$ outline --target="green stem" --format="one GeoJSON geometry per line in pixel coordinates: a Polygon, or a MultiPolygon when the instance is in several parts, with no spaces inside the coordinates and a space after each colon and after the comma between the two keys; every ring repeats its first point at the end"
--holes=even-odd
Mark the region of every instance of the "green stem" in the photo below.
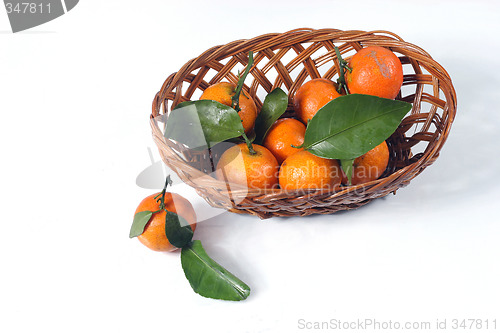
{"type": "Polygon", "coordinates": [[[249,152],[252,156],[253,155],[257,154],[255,150],[254,151],[252,143],[249,139],[245,133],[242,134],[242,135],[246,143],[249,150],[249,152]]]}
{"type": "Polygon", "coordinates": [[[339,50],[337,46],[334,47],[339,64],[340,70],[339,75],[339,79],[337,80],[338,86],[338,92],[341,93],[342,89],[344,89],[346,94],[350,94],[349,93],[346,82],[345,81],[345,75],[344,75],[346,68],[350,72],[353,70],[349,67],[347,62],[343,59],[339,50]]]}
{"type": "Polygon", "coordinates": [[[161,195],[161,197],[155,201],[160,202],[159,210],[164,210],[165,208],[165,202],[166,188],[170,185],[171,187],[173,183],[169,174],[166,178],[166,181],[163,189],[161,193],[154,197],[154,199],[159,198],[157,197],[161,195]]]}
{"type": "Polygon", "coordinates": [[[243,86],[246,78],[253,64],[253,53],[251,50],[249,53],[249,58],[247,66],[242,76],[239,77],[238,83],[236,88],[235,93],[232,97],[232,103],[231,107],[235,109],[238,113],[241,110],[239,106],[239,97],[242,91],[243,86]]]}

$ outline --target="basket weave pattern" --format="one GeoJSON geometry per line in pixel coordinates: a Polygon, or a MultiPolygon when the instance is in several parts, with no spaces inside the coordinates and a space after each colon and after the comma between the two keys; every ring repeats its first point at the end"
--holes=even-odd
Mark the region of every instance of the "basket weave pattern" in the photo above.
{"type": "Polygon", "coordinates": [[[194,188],[211,206],[223,208],[233,212],[253,214],[263,218],[274,216],[303,216],[313,214],[329,214],[337,211],[357,208],[376,198],[382,197],[405,186],[416,176],[435,161],[449,133],[456,111],[456,96],[449,74],[430,55],[418,46],[403,41],[399,36],[387,31],[345,31],[333,29],[298,29],[283,33],[268,34],[245,40],[240,40],[212,48],[188,62],[177,72],[170,75],[154,98],[150,120],[154,140],[158,147],[162,160],[186,183],[194,188]],[[238,70],[242,71],[247,64],[249,51],[254,51],[254,63],[245,82],[244,91],[253,97],[259,110],[266,94],[280,86],[289,96],[288,116],[293,116],[292,100],[297,89],[308,80],[321,77],[335,80],[338,76],[339,68],[334,48],[336,44],[344,59],[348,60],[357,50],[370,45],[377,45],[389,48],[398,55],[403,65],[404,79],[402,89],[396,98],[414,104],[411,111],[388,141],[391,156],[388,168],[380,179],[361,185],[337,188],[332,190],[315,190],[295,194],[277,189],[269,190],[255,190],[217,180],[211,174],[219,156],[227,146],[221,145],[215,147],[210,151],[197,152],[164,137],[158,117],[162,115],[168,120],[168,112],[180,102],[198,99],[202,91],[212,84],[223,81],[236,83],[238,70]]]}

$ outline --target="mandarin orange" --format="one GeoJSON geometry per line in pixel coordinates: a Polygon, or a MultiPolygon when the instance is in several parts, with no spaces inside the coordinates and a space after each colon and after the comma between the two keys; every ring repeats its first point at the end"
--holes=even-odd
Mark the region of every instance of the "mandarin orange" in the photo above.
{"type": "Polygon", "coordinates": [[[384,172],[387,167],[389,160],[389,151],[387,143],[385,141],[380,144],[363,155],[355,159],[353,165],[353,175],[351,181],[352,185],[356,185],[364,183],[378,179],[384,172]]]}
{"type": "Polygon", "coordinates": [[[346,70],[345,75],[346,84],[351,94],[366,94],[390,99],[394,99],[400,90],[403,80],[403,72],[402,65],[398,57],[390,50],[386,48],[378,46],[369,46],[358,51],[350,60],[348,65],[352,71],[346,70]]]}
{"type": "Polygon", "coordinates": [[[321,158],[307,151],[303,150],[295,153],[287,158],[282,164],[280,169],[279,178],[280,187],[285,190],[312,189],[331,189],[340,184],[342,177],[342,173],[338,160],[321,158]]]}
{"type": "MultiPolygon", "coordinates": [[[[228,82],[219,82],[208,87],[203,93],[200,98],[200,100],[213,100],[225,105],[230,106],[232,105],[232,97],[235,95],[236,85],[228,82]]],[[[241,110],[238,113],[242,121],[243,128],[247,134],[252,131],[258,114],[258,111],[255,103],[251,97],[247,93],[242,91],[239,97],[239,106],[241,110]]]]}
{"type": "Polygon", "coordinates": [[[342,95],[337,92],[337,85],[333,81],[322,78],[314,79],[307,82],[300,87],[295,94],[293,100],[295,111],[297,116],[303,123],[307,125],[308,121],[316,114],[319,109],[332,100],[342,95]]]}
{"type": "Polygon", "coordinates": [[[283,118],[277,120],[270,128],[264,140],[263,144],[276,158],[279,164],[280,164],[289,156],[303,148],[293,148],[292,146],[300,146],[303,142],[306,128],[304,124],[297,120],[292,118],[283,118]]]}
{"type": "MultiPolygon", "coordinates": [[[[146,225],[142,234],[137,237],[142,244],[155,251],[172,251],[177,249],[168,240],[166,236],[165,229],[166,212],[164,210],[153,214],[149,221],[146,225]]],[[[166,192],[164,201],[166,210],[177,214],[185,219],[190,225],[193,231],[196,229],[196,214],[190,202],[179,194],[166,192]]],[[[154,197],[158,195],[158,193],[149,196],[142,200],[135,212],[150,211],[154,212],[159,210],[160,204],[154,197]]]]}
{"type": "Polygon", "coordinates": [[[231,147],[222,154],[217,164],[216,171],[216,178],[223,181],[247,186],[251,189],[268,189],[277,187],[278,183],[278,173],[279,165],[273,154],[266,148],[256,144],[251,145],[255,151],[255,155],[251,153],[246,143],[242,143],[231,147]]]}

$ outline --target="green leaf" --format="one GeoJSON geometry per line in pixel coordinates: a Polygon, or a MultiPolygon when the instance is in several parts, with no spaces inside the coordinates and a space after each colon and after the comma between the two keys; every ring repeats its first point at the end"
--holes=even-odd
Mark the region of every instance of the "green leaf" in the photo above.
{"type": "Polygon", "coordinates": [[[142,234],[146,225],[149,221],[154,212],[149,211],[140,211],[142,212],[137,212],[134,216],[133,222],[131,228],[129,235],[129,239],[130,238],[136,237],[142,234]]]}
{"type": "Polygon", "coordinates": [[[182,248],[181,257],[181,262],[185,275],[194,291],[202,296],[210,298],[235,301],[245,300],[251,292],[249,286],[222,267],[208,256],[202,246],[200,240],[195,240],[188,245],[182,248]]]}
{"type": "Polygon", "coordinates": [[[181,143],[185,144],[190,148],[200,150],[213,147],[217,143],[240,136],[244,133],[244,129],[242,125],[240,116],[233,108],[211,100],[200,100],[198,101],[190,101],[181,103],[174,108],[169,116],[165,133],[165,137],[169,138],[181,143]]]}
{"type": "Polygon", "coordinates": [[[260,113],[257,118],[255,123],[256,141],[257,144],[262,144],[267,133],[270,128],[277,119],[286,111],[288,104],[288,96],[281,88],[277,88],[272,91],[266,96],[260,113]]]}
{"type": "Polygon", "coordinates": [[[172,245],[178,248],[181,248],[186,245],[190,242],[193,236],[193,230],[189,224],[184,218],[173,212],[167,211],[166,212],[165,231],[167,238],[172,245]]]}
{"type": "Polygon", "coordinates": [[[318,156],[326,158],[345,160],[353,159],[362,155],[387,139],[397,128],[403,118],[411,108],[411,104],[406,102],[359,94],[351,94],[334,99],[321,108],[309,122],[306,131],[303,145],[301,147],[318,156]]]}
{"type": "Polygon", "coordinates": [[[340,161],[341,167],[345,174],[346,174],[348,181],[348,185],[351,185],[352,178],[354,166],[354,159],[343,159],[341,160],[340,161]]]}

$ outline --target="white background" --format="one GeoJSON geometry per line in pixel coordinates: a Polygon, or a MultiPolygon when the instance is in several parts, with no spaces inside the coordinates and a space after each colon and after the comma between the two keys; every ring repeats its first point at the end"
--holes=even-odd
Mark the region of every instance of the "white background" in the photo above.
{"type": "MultiPolygon", "coordinates": [[[[500,7],[496,1],[238,1],[83,1],[65,16],[25,32],[11,34],[6,12],[0,8],[0,139],[1,149],[0,332],[185,332],[300,332],[301,324],[336,319],[347,321],[367,318],[392,322],[448,320],[448,329],[453,318],[496,319],[500,331],[499,205],[499,97],[500,7]],[[437,162],[397,193],[351,212],[304,218],[277,218],[261,221],[255,217],[224,213],[200,223],[194,238],[201,239],[209,255],[253,287],[249,299],[237,303],[205,299],[193,292],[183,274],[178,253],[155,254],[127,235],[139,200],[154,191],[136,186],[136,176],[151,164],[148,147],[158,160],[148,121],[152,99],[167,76],[209,47],[270,32],[281,32],[302,27],[392,31],[429,52],[451,74],[458,96],[458,112],[451,134],[437,162]]],[[[201,214],[208,211],[203,201],[180,184],[174,189],[189,198],[201,214]]]]}

